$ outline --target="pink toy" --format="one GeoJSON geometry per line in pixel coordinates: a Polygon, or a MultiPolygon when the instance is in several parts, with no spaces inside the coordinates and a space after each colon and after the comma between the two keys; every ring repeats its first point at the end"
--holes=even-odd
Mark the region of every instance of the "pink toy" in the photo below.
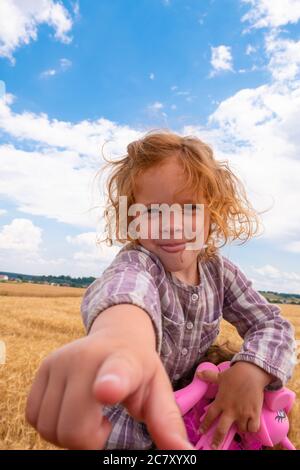
{"type": "MultiPolygon", "coordinates": [[[[289,429],[289,421],[287,416],[293,405],[295,398],[295,393],[286,388],[282,388],[276,391],[265,391],[259,432],[253,433],[241,433],[235,424],[232,425],[220,448],[223,450],[260,450],[266,447],[272,447],[279,444],[284,448],[290,450],[295,450],[295,448],[287,436],[289,429]]],[[[204,435],[198,431],[200,424],[204,419],[209,407],[216,395],[218,386],[214,384],[210,384],[201,380],[196,374],[197,371],[210,370],[221,372],[230,367],[230,362],[223,362],[217,366],[211,363],[205,362],[199,365],[191,383],[185,387],[174,392],[176,401],[181,411],[186,427],[189,440],[198,450],[211,450],[211,446],[213,435],[218,423],[218,418],[204,435]]]]}

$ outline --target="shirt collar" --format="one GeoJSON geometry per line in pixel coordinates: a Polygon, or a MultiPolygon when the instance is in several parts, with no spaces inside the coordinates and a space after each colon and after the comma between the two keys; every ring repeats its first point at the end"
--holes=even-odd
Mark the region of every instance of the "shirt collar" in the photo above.
{"type": "MultiPolygon", "coordinates": [[[[177,278],[175,274],[165,269],[159,257],[154,253],[147,249],[143,246],[139,244],[135,245],[137,246],[132,246],[132,248],[137,249],[147,254],[154,259],[156,263],[157,263],[162,267],[168,278],[172,283],[183,289],[190,291],[198,291],[203,288],[204,280],[204,273],[201,261],[199,254],[197,260],[198,264],[198,268],[200,276],[200,283],[196,285],[190,285],[184,282],[177,278]]],[[[130,242],[129,245],[133,245],[130,242]]]]}

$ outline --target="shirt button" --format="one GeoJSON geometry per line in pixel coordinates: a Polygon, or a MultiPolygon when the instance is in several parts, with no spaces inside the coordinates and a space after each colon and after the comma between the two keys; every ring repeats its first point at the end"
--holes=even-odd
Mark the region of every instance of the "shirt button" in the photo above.
{"type": "Polygon", "coordinates": [[[199,296],[197,295],[199,294],[193,293],[191,297],[193,302],[196,302],[197,301],[199,296]]]}
{"type": "Polygon", "coordinates": [[[191,329],[192,329],[194,325],[193,324],[191,321],[188,321],[186,325],[186,328],[190,330],[191,329]]]}
{"type": "Polygon", "coordinates": [[[181,355],[186,355],[188,352],[189,351],[185,348],[183,348],[181,352],[183,354],[181,355]]]}

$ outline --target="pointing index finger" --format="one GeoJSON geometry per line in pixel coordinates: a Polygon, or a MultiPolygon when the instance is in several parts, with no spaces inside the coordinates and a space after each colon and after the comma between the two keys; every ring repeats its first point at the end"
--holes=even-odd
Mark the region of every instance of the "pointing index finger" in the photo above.
{"type": "Polygon", "coordinates": [[[171,384],[164,370],[161,367],[154,376],[151,384],[149,384],[150,389],[145,405],[145,422],[149,432],[158,448],[166,450],[194,450],[194,447],[189,443],[184,423],[178,406],[177,406],[171,384]]]}

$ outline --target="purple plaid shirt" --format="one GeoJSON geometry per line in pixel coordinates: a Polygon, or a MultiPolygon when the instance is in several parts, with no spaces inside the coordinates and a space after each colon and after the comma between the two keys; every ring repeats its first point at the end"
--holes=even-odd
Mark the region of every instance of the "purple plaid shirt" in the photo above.
{"type": "MultiPolygon", "coordinates": [[[[156,336],[156,349],[160,356],[174,389],[180,389],[187,381],[191,381],[197,366],[218,335],[222,317],[236,327],[239,334],[244,340],[241,350],[233,358],[231,363],[241,360],[254,363],[277,378],[268,388],[275,389],[286,383],[291,377],[296,360],[294,330],[290,322],[280,316],[280,307],[268,303],[266,299],[252,288],[252,283],[236,265],[218,252],[214,259],[208,261],[198,260],[200,284],[194,286],[183,283],[173,273],[166,271],[158,256],[139,245],[135,247],[130,242],[120,249],[113,261],[104,271],[87,289],[82,300],[81,311],[84,324],[88,333],[95,318],[103,311],[114,304],[131,303],[140,307],[147,312],[152,321],[156,336]]],[[[146,449],[155,448],[144,423],[134,420],[122,405],[104,406],[103,412],[114,425],[104,449],[146,449]]]]}

